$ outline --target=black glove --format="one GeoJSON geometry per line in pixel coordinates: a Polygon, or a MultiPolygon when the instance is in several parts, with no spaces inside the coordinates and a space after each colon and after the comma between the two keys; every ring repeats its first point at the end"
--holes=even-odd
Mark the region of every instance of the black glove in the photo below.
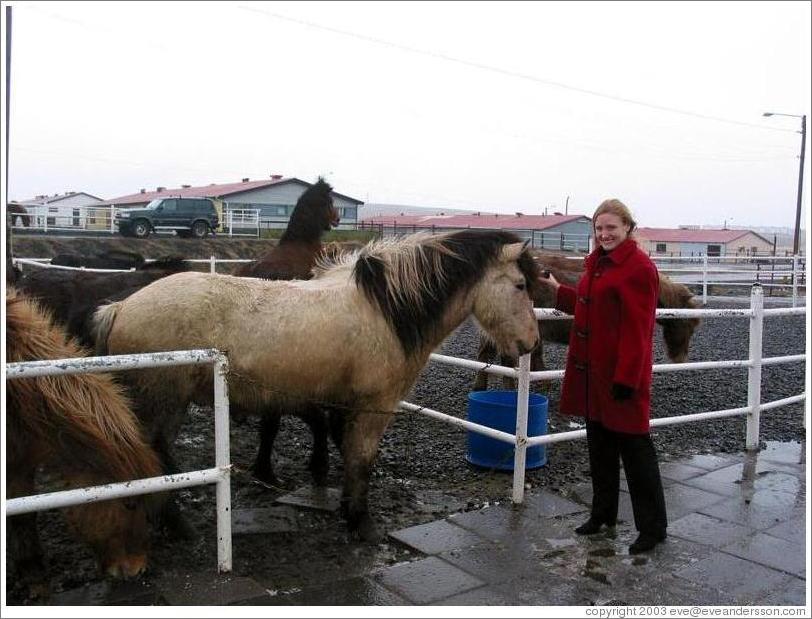
{"type": "Polygon", "coordinates": [[[619,383],[613,383],[611,391],[613,399],[617,401],[622,401],[631,399],[634,392],[633,388],[623,384],[619,383]]]}

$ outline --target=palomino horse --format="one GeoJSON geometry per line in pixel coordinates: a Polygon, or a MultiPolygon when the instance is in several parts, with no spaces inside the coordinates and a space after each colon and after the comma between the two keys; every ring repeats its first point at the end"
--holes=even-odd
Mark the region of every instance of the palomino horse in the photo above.
{"type": "MultiPolygon", "coordinates": [[[[503,231],[470,231],[434,236],[421,234],[401,239],[374,242],[308,281],[270,281],[197,273],[178,274],[159,280],[120,302],[104,306],[96,313],[97,341],[111,353],[150,352],[214,347],[228,352],[231,367],[228,379],[231,401],[244,410],[261,413],[269,407],[319,402],[344,411],[342,450],[345,477],[342,504],[350,529],[368,541],[380,539],[368,509],[368,483],[381,436],[433,350],[471,314],[501,349],[516,355],[532,350],[538,342],[538,330],[527,288],[537,275],[537,267],[517,236],[503,231]]],[[[139,404],[142,423],[156,442],[168,446],[173,442],[189,400],[208,405],[212,396],[211,373],[192,368],[171,368],[142,371],[129,375],[143,397],[139,404]]]]}
{"type": "MultiPolygon", "coordinates": [[[[78,487],[150,477],[161,474],[156,454],[142,439],[139,426],[120,387],[107,374],[81,374],[7,380],[7,498],[33,495],[36,469],[43,463],[78,487]]],[[[67,518],[80,537],[91,546],[104,573],[118,577],[134,577],[146,568],[149,533],[145,506],[148,499],[137,497],[91,503],[66,509],[67,518]]],[[[86,354],[32,301],[8,286],[6,305],[6,362],[80,357],[86,354]]],[[[44,573],[42,553],[37,536],[36,513],[9,517],[8,539],[10,554],[15,563],[19,581],[37,588],[44,573]]]]}
{"type": "MultiPolygon", "coordinates": [[[[338,225],[340,219],[331,195],[332,188],[322,177],[300,196],[292,213],[287,227],[277,245],[259,257],[257,261],[244,266],[235,272],[236,276],[255,277],[271,280],[310,279],[317,259],[323,252],[321,238],[323,233],[338,225]]],[[[325,485],[329,466],[327,438],[327,423],[323,409],[315,405],[306,405],[295,411],[288,411],[301,417],[310,427],[314,440],[310,469],[317,485],[325,485]]],[[[261,417],[260,444],[252,469],[257,479],[272,485],[281,484],[274,474],[271,456],[274,442],[279,430],[282,411],[278,409],[270,409],[261,417]]]]}
{"type": "MultiPolygon", "coordinates": [[[[683,319],[665,319],[656,321],[661,326],[669,359],[677,364],[687,360],[690,342],[692,336],[699,323],[697,317],[683,319]]],[[[583,273],[583,261],[570,259],[563,255],[550,252],[532,251],[533,255],[540,269],[550,271],[559,282],[574,286],[583,273]]],[[[658,308],[694,309],[699,306],[689,289],[684,285],[674,282],[661,273],[659,283],[658,308]]],[[[572,320],[540,320],[539,330],[543,341],[568,345],[572,320]]],[[[531,289],[535,307],[548,308],[554,307],[555,300],[548,286],[539,285],[531,289]]],[[[497,349],[484,333],[480,340],[478,355],[479,361],[488,362],[496,356],[497,349]]],[[[543,353],[543,346],[541,342],[531,355],[531,370],[544,370],[543,353]]],[[[487,390],[487,373],[479,372],[475,378],[474,390],[487,390]]],[[[502,364],[509,367],[515,367],[517,363],[516,359],[502,354],[502,364]]],[[[506,378],[502,383],[506,388],[515,389],[515,381],[506,378]]]]}

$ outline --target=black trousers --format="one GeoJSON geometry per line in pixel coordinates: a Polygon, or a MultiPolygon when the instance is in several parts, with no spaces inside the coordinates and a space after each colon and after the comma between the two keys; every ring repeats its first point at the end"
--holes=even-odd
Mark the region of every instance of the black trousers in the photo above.
{"type": "Polygon", "coordinates": [[[587,420],[586,425],[591,477],[593,489],[592,518],[604,523],[615,523],[617,519],[619,492],[619,467],[622,459],[632,503],[636,530],[642,533],[659,534],[666,532],[667,519],[664,495],[655,448],[649,434],[640,435],[615,432],[607,429],[598,422],[587,420]]]}

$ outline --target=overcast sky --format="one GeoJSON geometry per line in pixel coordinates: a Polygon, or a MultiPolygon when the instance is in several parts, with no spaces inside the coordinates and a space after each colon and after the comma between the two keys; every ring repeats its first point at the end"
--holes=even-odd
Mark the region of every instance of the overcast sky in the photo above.
{"type": "MultiPolygon", "coordinates": [[[[642,226],[674,226],[683,224],[794,226],[800,143],[800,118],[762,117],[762,112],[810,113],[810,2],[698,3],[285,3],[81,3],[13,2],[9,199],[28,199],[37,194],[84,191],[107,199],[149,188],[254,180],[278,173],[311,181],[324,174],[337,191],[367,202],[528,213],[562,210],[569,195],[569,213],[590,214],[602,199],[615,196],[630,205],[642,226]]],[[[804,204],[809,205],[809,178],[806,174],[804,204]]]]}

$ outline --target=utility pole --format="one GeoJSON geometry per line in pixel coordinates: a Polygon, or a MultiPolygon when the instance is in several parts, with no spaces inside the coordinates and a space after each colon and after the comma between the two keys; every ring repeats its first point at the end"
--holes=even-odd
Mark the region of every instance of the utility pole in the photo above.
{"type": "Polygon", "coordinates": [[[568,208],[569,196],[566,197],[565,208],[565,215],[569,214],[568,213],[568,208]]]}
{"type": "Polygon", "coordinates": [[[802,190],[804,167],[805,141],[806,129],[806,115],[802,115],[802,127],[801,132],[802,138],[801,142],[800,163],[797,198],[796,215],[793,250],[793,255],[798,255],[800,234],[800,225],[802,201],[802,190]]]}

